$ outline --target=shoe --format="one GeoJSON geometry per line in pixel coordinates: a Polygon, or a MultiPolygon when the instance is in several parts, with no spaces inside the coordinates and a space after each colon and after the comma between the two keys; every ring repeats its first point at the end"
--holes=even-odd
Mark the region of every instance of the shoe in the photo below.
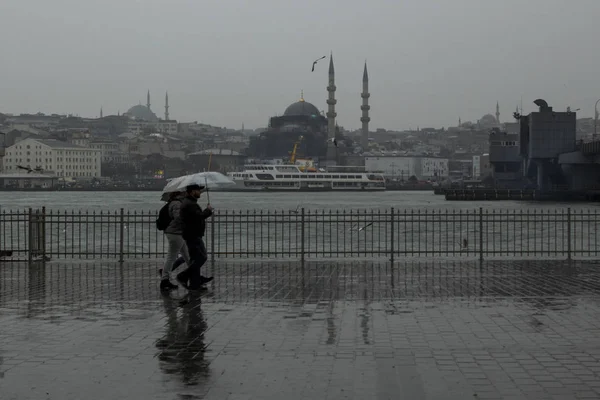
{"type": "Polygon", "coordinates": [[[207,277],[201,276],[200,279],[200,283],[201,285],[205,284],[214,280],[214,277],[207,277]]]}
{"type": "Polygon", "coordinates": [[[188,280],[187,276],[183,273],[181,273],[176,276],[177,283],[178,282],[183,288],[188,289],[188,280]]]}
{"type": "Polygon", "coordinates": [[[173,290],[178,288],[178,286],[171,283],[168,279],[163,279],[165,280],[161,280],[160,286],[160,290],[163,291],[168,291],[173,290]]]}

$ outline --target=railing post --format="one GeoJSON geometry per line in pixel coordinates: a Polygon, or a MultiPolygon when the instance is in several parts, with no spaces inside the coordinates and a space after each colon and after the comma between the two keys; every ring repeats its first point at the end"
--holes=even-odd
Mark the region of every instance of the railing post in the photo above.
{"type": "Polygon", "coordinates": [[[571,250],[572,252],[571,245],[571,234],[572,236],[571,229],[571,211],[570,207],[568,208],[567,209],[567,258],[570,262],[572,258],[571,250]]]}
{"type": "Polygon", "coordinates": [[[210,242],[211,263],[215,263],[215,218],[216,216],[214,212],[213,213],[212,218],[210,218],[210,222],[211,236],[210,235],[211,244],[210,242]]]}
{"type": "Polygon", "coordinates": [[[301,262],[305,262],[305,210],[303,207],[301,210],[301,262]]]}
{"type": "Polygon", "coordinates": [[[41,251],[44,262],[46,261],[46,210],[45,205],[42,209],[41,222],[41,226],[40,239],[42,240],[41,247],[41,251]]]}
{"type": "Polygon", "coordinates": [[[390,224],[391,228],[390,237],[391,241],[390,252],[390,260],[392,264],[394,263],[395,243],[395,227],[394,220],[395,218],[394,209],[392,206],[390,216],[390,224]]]}
{"type": "Polygon", "coordinates": [[[119,229],[120,229],[119,238],[119,246],[120,244],[119,253],[119,262],[122,263],[124,262],[124,210],[122,207],[120,210],[119,229]]]}
{"type": "Polygon", "coordinates": [[[34,230],[33,223],[33,212],[31,206],[28,210],[28,260],[29,264],[31,264],[33,260],[33,249],[34,235],[33,228],[34,230]]]}
{"type": "Polygon", "coordinates": [[[484,257],[483,240],[483,209],[481,206],[479,209],[479,257],[480,261],[483,261],[484,257]]]}

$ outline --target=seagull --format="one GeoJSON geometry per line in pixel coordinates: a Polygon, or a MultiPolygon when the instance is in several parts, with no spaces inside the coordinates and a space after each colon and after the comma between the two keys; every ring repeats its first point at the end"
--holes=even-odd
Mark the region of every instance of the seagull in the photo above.
{"type": "Polygon", "coordinates": [[[25,167],[18,165],[17,166],[18,169],[26,170],[28,174],[33,172],[33,169],[29,167],[25,167]]]}
{"type": "Polygon", "coordinates": [[[314,72],[315,68],[315,66],[319,60],[326,58],[326,56],[324,56],[314,61],[312,65],[312,69],[311,72],[314,72]]]}
{"type": "Polygon", "coordinates": [[[371,222],[366,225],[358,229],[360,230],[358,230],[359,232],[362,231],[368,227],[374,224],[372,223],[374,222],[371,222]]]}
{"type": "Polygon", "coordinates": [[[364,230],[368,227],[374,224],[371,222],[367,224],[361,227],[360,228],[358,224],[355,224],[347,231],[358,230],[359,233],[360,232],[364,230]]]}
{"type": "Polygon", "coordinates": [[[337,147],[337,142],[336,138],[331,138],[326,141],[329,142],[333,143],[334,146],[337,147]]]}

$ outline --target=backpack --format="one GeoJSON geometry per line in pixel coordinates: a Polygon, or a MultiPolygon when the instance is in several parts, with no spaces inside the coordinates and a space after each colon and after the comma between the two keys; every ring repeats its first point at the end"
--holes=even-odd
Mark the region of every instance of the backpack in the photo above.
{"type": "Polygon", "coordinates": [[[169,207],[171,202],[167,202],[160,210],[158,216],[156,220],[156,226],[159,231],[163,231],[168,227],[172,220],[173,219],[171,215],[170,216],[169,207]]]}

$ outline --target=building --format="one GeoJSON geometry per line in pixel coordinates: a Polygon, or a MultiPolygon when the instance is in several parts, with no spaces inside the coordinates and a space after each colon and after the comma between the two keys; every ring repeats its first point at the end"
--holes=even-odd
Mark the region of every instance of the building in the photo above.
{"type": "Polygon", "coordinates": [[[288,157],[297,142],[297,152],[300,156],[317,158],[326,156],[327,142],[327,120],[321,113],[316,106],[304,100],[303,94],[298,102],[293,103],[286,108],[282,116],[272,117],[266,131],[250,139],[249,155],[261,158],[275,158],[288,157]]]}
{"type": "Polygon", "coordinates": [[[171,120],[162,120],[151,122],[152,121],[134,120],[129,120],[127,126],[127,131],[134,134],[139,135],[145,133],[159,133],[172,136],[177,135],[178,131],[178,125],[177,121],[171,120]]]}
{"type": "Polygon", "coordinates": [[[365,169],[370,172],[381,172],[388,178],[395,180],[406,180],[412,176],[420,180],[434,180],[448,177],[448,158],[409,156],[367,156],[365,159],[365,169]]]}
{"type": "Polygon", "coordinates": [[[196,170],[201,171],[203,170],[218,171],[225,173],[238,170],[242,168],[247,160],[246,156],[230,149],[209,149],[188,154],[187,158],[195,168],[196,170]]]}
{"type": "MultiPolygon", "coordinates": [[[[271,117],[267,130],[252,138],[247,152],[248,156],[263,159],[288,158],[295,147],[297,157],[311,158],[319,162],[319,166],[336,165],[346,155],[354,152],[354,141],[342,135],[343,129],[337,126],[336,119],[337,115],[336,108],[337,100],[335,96],[336,92],[334,62],[331,54],[329,61],[327,93],[327,112],[320,110],[314,105],[305,101],[302,94],[299,101],[288,106],[285,110],[283,116],[271,117]]],[[[361,120],[362,126],[360,140],[367,144],[370,118],[369,113],[370,108],[368,100],[370,96],[368,89],[368,76],[365,62],[363,74],[363,89],[361,94],[362,102],[361,108],[362,112],[361,120]]]]}
{"type": "Polygon", "coordinates": [[[473,179],[483,179],[493,174],[493,169],[490,162],[490,155],[488,154],[473,156],[472,175],[473,179]]]}
{"type": "Polygon", "coordinates": [[[150,91],[147,92],[147,104],[145,105],[140,104],[130,107],[124,115],[129,118],[127,125],[127,131],[138,135],[144,133],[160,133],[166,135],[176,135],[178,132],[178,126],[177,121],[169,119],[169,103],[168,92],[165,96],[165,106],[164,119],[159,119],[157,115],[151,110],[150,95],[150,91]]]}
{"type": "Polygon", "coordinates": [[[92,149],[61,141],[46,139],[42,140],[27,138],[7,148],[4,163],[6,173],[12,173],[21,171],[22,167],[54,174],[59,177],[83,180],[101,177],[101,151],[97,149],[92,149]]]}
{"type": "Polygon", "coordinates": [[[544,99],[538,99],[533,102],[539,107],[539,112],[533,112],[528,115],[519,117],[520,126],[519,145],[519,151],[524,163],[523,171],[525,177],[535,181],[539,190],[545,190],[555,185],[562,185],[566,183],[565,177],[558,161],[560,155],[564,153],[571,153],[576,151],[576,113],[570,111],[562,112],[554,111],[544,99]]]}
{"type": "Polygon", "coordinates": [[[90,142],[89,147],[96,150],[100,150],[101,154],[101,159],[103,163],[107,163],[124,164],[130,162],[129,157],[127,153],[121,150],[122,145],[114,140],[94,140],[96,141],[90,142]]]}
{"type": "Polygon", "coordinates": [[[512,133],[502,132],[498,129],[494,129],[489,136],[489,161],[492,166],[492,175],[496,181],[520,181],[522,176],[522,158],[520,154],[520,142],[518,133],[512,133]]]}

